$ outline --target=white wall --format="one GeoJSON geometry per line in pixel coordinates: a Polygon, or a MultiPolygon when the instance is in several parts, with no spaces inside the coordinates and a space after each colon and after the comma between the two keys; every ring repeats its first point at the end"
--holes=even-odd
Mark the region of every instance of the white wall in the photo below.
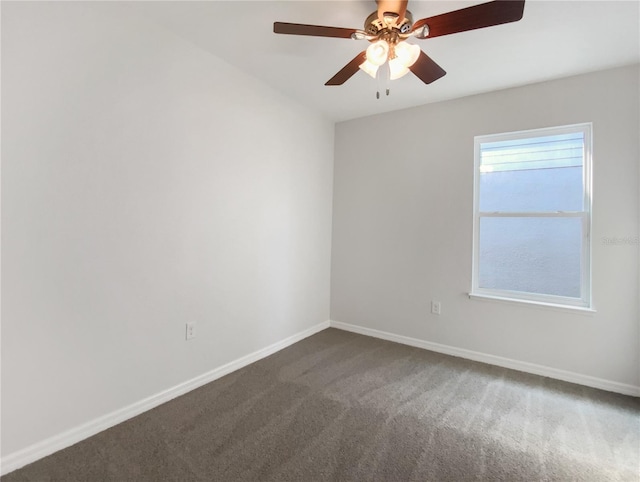
{"type": "Polygon", "coordinates": [[[579,374],[634,387],[640,386],[638,280],[638,250],[637,243],[612,245],[603,243],[603,238],[631,238],[638,235],[640,82],[638,65],[486,94],[340,123],[336,128],[331,294],[331,320],[579,374]],[[470,300],[472,246],[473,136],[593,121],[593,299],[597,313],[587,314],[503,302],[470,300]],[[442,301],[442,316],[430,314],[430,300],[442,301]]]}
{"type": "Polygon", "coordinates": [[[332,185],[333,124],[263,85],[220,60],[157,28],[111,12],[105,6],[86,2],[2,3],[2,457],[133,403],[328,320],[332,185]],[[184,336],[186,321],[197,321],[197,337],[186,343],[184,336]]]}

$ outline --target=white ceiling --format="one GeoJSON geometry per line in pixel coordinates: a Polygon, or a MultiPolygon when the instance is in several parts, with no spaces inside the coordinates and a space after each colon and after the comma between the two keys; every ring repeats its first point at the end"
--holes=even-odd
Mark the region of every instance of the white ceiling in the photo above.
{"type": "MultiPolygon", "coordinates": [[[[639,0],[621,1],[570,1],[526,0],[523,19],[518,22],[426,40],[412,39],[447,72],[446,76],[427,86],[411,74],[392,82],[390,96],[375,100],[375,80],[360,71],[342,86],[327,87],[323,84],[369,44],[365,41],[273,34],[273,21],[280,21],[362,29],[365,18],[377,8],[374,0],[359,1],[189,1],[131,2],[126,5],[132,12],[159,24],[300,102],[323,113],[332,120],[340,121],[423,104],[640,62],[640,4],[639,0]]],[[[415,20],[485,2],[481,1],[439,1],[409,0],[409,8],[415,20]]]]}

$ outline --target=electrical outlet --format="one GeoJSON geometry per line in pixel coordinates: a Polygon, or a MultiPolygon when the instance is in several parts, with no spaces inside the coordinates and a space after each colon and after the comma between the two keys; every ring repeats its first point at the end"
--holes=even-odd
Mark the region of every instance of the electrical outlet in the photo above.
{"type": "Polygon", "coordinates": [[[194,322],[189,322],[187,323],[186,324],[186,340],[190,340],[196,336],[196,323],[194,322]]]}
{"type": "Polygon", "coordinates": [[[438,301],[432,301],[431,304],[431,310],[432,314],[440,315],[441,313],[441,303],[438,301]]]}

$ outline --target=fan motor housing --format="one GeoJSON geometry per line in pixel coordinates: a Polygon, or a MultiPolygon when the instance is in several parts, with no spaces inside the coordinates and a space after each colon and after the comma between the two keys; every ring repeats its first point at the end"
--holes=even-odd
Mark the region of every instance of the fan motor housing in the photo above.
{"type": "Polygon", "coordinates": [[[364,31],[370,35],[377,36],[382,31],[386,29],[396,29],[401,33],[407,33],[410,31],[413,21],[411,12],[407,11],[405,13],[405,18],[398,25],[397,22],[397,14],[390,14],[387,18],[395,16],[396,18],[388,25],[383,21],[379,19],[377,10],[367,17],[364,24],[364,31]]]}

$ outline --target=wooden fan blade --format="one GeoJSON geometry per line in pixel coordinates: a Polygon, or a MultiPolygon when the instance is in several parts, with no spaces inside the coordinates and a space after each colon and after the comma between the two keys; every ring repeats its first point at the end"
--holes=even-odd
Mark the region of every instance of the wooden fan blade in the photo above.
{"type": "Polygon", "coordinates": [[[301,35],[324,37],[343,38],[351,38],[351,36],[356,30],[356,29],[322,26],[300,24],[294,23],[274,22],[274,33],[282,34],[301,35]]]}
{"type": "Polygon", "coordinates": [[[421,52],[419,58],[409,69],[426,84],[429,84],[442,77],[447,73],[436,63],[422,51],[421,52]]]}
{"type": "Polygon", "coordinates": [[[429,35],[425,38],[430,38],[513,22],[520,20],[523,14],[525,0],[496,0],[490,2],[469,7],[416,21],[413,26],[412,31],[416,30],[427,24],[429,28],[429,35]]]}
{"type": "Polygon", "coordinates": [[[399,17],[397,21],[398,23],[402,21],[405,17],[407,6],[408,0],[376,0],[377,6],[378,18],[382,21],[384,21],[384,14],[388,12],[389,13],[396,13],[399,17]]]}
{"type": "Polygon", "coordinates": [[[327,86],[337,85],[341,85],[354,75],[358,71],[359,67],[366,59],[366,51],[362,51],[329,80],[324,84],[327,86]]]}

